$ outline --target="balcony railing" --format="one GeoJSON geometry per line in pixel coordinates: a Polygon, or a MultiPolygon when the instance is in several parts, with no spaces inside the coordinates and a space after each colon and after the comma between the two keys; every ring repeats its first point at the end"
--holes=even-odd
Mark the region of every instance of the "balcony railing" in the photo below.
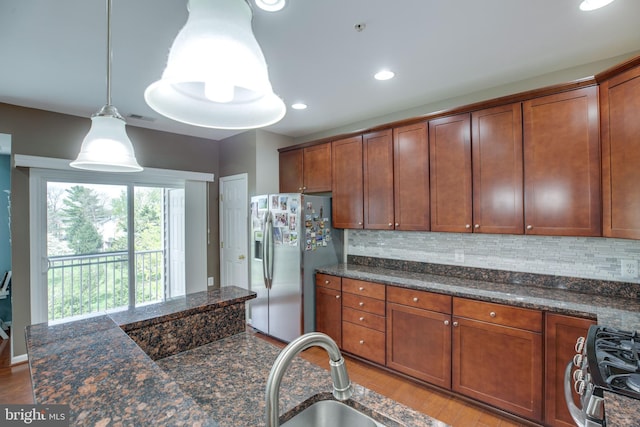
{"type": "MultiPolygon", "coordinates": [[[[129,263],[127,251],[85,255],[59,256],[49,257],[48,284],[48,320],[53,321],[68,317],[85,315],[129,306],[129,263]]],[[[164,300],[164,255],[162,250],[135,252],[135,304],[139,305],[164,300]]]]}

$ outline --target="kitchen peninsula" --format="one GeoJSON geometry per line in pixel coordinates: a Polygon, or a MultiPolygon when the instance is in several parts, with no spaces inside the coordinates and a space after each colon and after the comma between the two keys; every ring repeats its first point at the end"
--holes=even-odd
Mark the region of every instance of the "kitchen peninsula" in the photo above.
{"type": "MultiPolygon", "coordinates": [[[[161,303],[58,325],[39,324],[27,327],[27,343],[35,401],[39,404],[69,404],[71,425],[109,426],[124,425],[209,426],[264,425],[264,390],[270,367],[281,350],[245,330],[245,302],[255,297],[255,293],[236,287],[226,287],[189,295],[161,303]]],[[[290,366],[281,390],[281,410],[286,411],[282,419],[287,419],[316,401],[330,398],[331,380],[328,371],[299,358],[290,366]]],[[[444,424],[357,385],[349,404],[388,425],[440,427],[444,424]]]]}

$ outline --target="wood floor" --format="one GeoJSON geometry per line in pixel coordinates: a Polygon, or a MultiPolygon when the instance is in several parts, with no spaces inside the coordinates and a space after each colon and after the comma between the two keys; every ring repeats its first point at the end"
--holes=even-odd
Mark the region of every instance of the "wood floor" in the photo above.
{"type": "MultiPolygon", "coordinates": [[[[525,425],[508,418],[500,416],[458,398],[413,382],[391,373],[346,356],[348,372],[352,381],[397,401],[405,405],[455,427],[512,427],[525,425]]],[[[0,342],[0,404],[34,404],[28,363],[22,363],[11,367],[9,362],[10,358],[8,341],[0,342]]],[[[328,357],[324,350],[317,348],[311,348],[302,353],[302,357],[328,370],[328,357]]],[[[284,347],[283,343],[257,333],[256,335],[280,347],[284,347]]]]}

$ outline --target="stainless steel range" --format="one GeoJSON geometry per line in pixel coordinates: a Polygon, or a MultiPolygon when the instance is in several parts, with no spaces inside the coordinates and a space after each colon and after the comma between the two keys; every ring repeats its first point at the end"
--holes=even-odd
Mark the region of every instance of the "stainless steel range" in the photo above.
{"type": "Polygon", "coordinates": [[[577,340],[575,348],[577,353],[567,367],[565,373],[565,398],[572,417],[579,427],[606,426],[604,402],[604,391],[608,391],[636,399],[640,399],[640,335],[636,332],[631,332],[595,325],[590,327],[586,338],[581,337],[577,340]],[[581,408],[574,404],[571,391],[572,387],[580,396],[581,408]]]}

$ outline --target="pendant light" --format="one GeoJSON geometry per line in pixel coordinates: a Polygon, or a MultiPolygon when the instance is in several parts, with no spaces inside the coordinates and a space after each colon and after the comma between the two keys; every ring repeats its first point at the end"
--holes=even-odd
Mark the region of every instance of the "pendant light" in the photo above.
{"type": "Polygon", "coordinates": [[[76,160],[70,163],[73,168],[106,172],[138,172],[143,170],[136,160],[133,146],[127,135],[125,127],[125,120],[111,103],[111,0],[107,0],[107,103],[96,113],[91,118],[92,123],[90,130],[83,140],[80,152],[76,160]]]}
{"type": "Polygon", "coordinates": [[[189,0],[188,6],[189,14],[188,20],[176,37],[170,50],[166,67],[161,79],[151,84],[146,90],[144,96],[148,105],[157,112],[171,119],[197,126],[221,129],[248,129],[268,126],[281,120],[287,111],[284,102],[273,93],[264,56],[252,32],[252,10],[245,0],[189,0]]]}

